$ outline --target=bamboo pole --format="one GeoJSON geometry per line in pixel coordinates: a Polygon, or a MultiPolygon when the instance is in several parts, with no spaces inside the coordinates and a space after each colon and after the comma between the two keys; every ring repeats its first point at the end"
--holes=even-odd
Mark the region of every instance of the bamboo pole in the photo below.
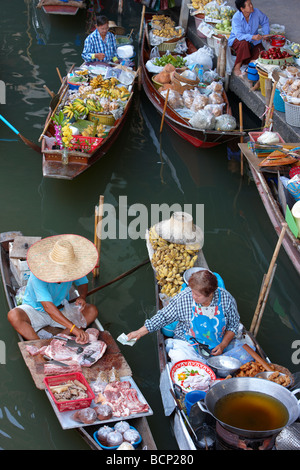
{"type": "Polygon", "coordinates": [[[282,224],[282,229],[276,246],[272,257],[266,277],[261,290],[257,305],[252,321],[250,328],[250,333],[254,334],[254,336],[257,334],[260,324],[262,316],[261,309],[262,305],[264,301],[265,295],[269,287],[270,281],[273,271],[274,266],[286,231],[287,225],[286,222],[282,224]]]}
{"type": "MultiPolygon", "coordinates": [[[[239,118],[240,128],[240,132],[243,132],[243,115],[242,106],[242,102],[239,102],[239,118]]],[[[243,175],[243,164],[244,162],[243,157],[243,153],[241,150],[240,155],[240,160],[241,164],[240,169],[241,175],[243,175]]],[[[241,135],[240,139],[240,143],[242,144],[244,140],[243,135],[241,135]]]]}
{"type": "Polygon", "coordinates": [[[164,120],[167,106],[169,94],[170,89],[168,89],[167,92],[164,105],[162,117],[160,129],[160,133],[162,132],[164,121],[164,120]]]}
{"type": "Polygon", "coordinates": [[[99,198],[99,205],[95,207],[95,217],[94,238],[94,243],[97,249],[98,253],[98,266],[94,268],[93,273],[93,277],[97,277],[99,276],[100,268],[100,260],[101,242],[102,222],[103,218],[103,214],[104,196],[101,195],[99,198]]]}
{"type": "Polygon", "coordinates": [[[276,80],[273,85],[273,86],[269,103],[269,105],[266,118],[265,128],[269,128],[270,127],[273,115],[274,107],[274,103],[273,105],[276,88],[278,82],[276,80]]]}
{"type": "Polygon", "coordinates": [[[142,10],[141,20],[140,24],[139,37],[139,43],[140,43],[142,35],[143,26],[145,14],[146,7],[147,6],[143,5],[142,10]]]}

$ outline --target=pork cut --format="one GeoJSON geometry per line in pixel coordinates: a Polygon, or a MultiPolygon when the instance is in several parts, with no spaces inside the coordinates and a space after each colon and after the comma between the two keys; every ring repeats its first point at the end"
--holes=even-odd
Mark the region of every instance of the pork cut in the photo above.
{"type": "Polygon", "coordinates": [[[131,383],[128,381],[116,381],[108,383],[102,393],[99,393],[95,400],[95,403],[100,403],[109,405],[112,408],[114,417],[127,417],[133,414],[144,413],[148,411],[149,407],[147,403],[142,403],[138,397],[137,390],[131,387],[131,383]]]}

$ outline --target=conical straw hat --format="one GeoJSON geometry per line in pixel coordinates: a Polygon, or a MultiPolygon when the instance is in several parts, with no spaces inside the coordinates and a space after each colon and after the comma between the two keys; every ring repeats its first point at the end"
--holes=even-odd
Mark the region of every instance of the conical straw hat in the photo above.
{"type": "Polygon", "coordinates": [[[155,228],[158,235],[169,242],[189,245],[193,249],[200,249],[203,247],[204,239],[203,230],[202,232],[201,228],[193,224],[193,220],[192,216],[188,213],[184,212],[174,212],[169,220],[166,220],[156,224],[155,228]]]}
{"type": "Polygon", "coordinates": [[[66,234],[62,235],[58,235],[45,238],[37,242],[30,247],[27,254],[27,261],[30,271],[39,279],[43,281],[52,283],[57,282],[67,282],[76,280],[86,275],[94,269],[98,261],[98,252],[96,246],[90,241],[82,236],[71,234],[66,234]]]}

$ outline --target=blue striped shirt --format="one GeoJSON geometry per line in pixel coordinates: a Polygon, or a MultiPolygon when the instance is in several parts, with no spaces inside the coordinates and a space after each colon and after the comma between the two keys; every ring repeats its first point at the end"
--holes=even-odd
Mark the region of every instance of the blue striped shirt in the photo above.
{"type": "MultiPolygon", "coordinates": [[[[190,287],[188,287],[172,298],[167,306],[157,312],[152,318],[145,321],[145,326],[149,332],[153,332],[176,321],[179,321],[174,332],[174,338],[185,340],[185,334],[189,329],[192,317],[192,312],[193,300],[190,287]]],[[[218,305],[219,295],[219,291],[221,296],[221,303],[226,321],[226,330],[234,331],[235,335],[239,332],[238,331],[240,317],[237,308],[236,302],[233,296],[224,288],[218,288],[215,292],[210,306],[214,306],[218,305]]]]}
{"type": "Polygon", "coordinates": [[[116,54],[117,50],[117,46],[115,37],[113,33],[107,32],[105,40],[102,39],[100,34],[96,28],[85,40],[84,44],[84,48],[82,53],[82,57],[85,62],[90,62],[94,60],[100,60],[98,59],[92,59],[92,54],[99,53],[104,53],[105,55],[103,61],[107,62],[112,60],[112,59],[116,54]]]}

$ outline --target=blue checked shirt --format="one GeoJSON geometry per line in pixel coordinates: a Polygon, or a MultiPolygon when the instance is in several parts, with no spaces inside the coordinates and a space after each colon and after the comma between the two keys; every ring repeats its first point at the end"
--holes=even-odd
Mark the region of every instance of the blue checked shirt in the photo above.
{"type": "MultiPolygon", "coordinates": [[[[192,317],[192,312],[193,300],[191,290],[188,286],[183,291],[178,294],[171,300],[167,306],[157,312],[152,318],[145,321],[145,326],[149,332],[153,332],[176,321],[179,321],[174,332],[174,338],[186,340],[185,334],[189,329],[192,317]]],[[[232,295],[224,288],[218,288],[215,292],[210,306],[218,306],[219,293],[220,291],[221,299],[221,303],[224,315],[226,318],[226,330],[233,331],[236,335],[238,331],[240,317],[237,308],[236,302],[232,295]]]]}
{"type": "Polygon", "coordinates": [[[112,59],[116,54],[117,50],[117,46],[115,37],[113,33],[107,32],[105,40],[102,39],[100,34],[96,28],[85,40],[84,44],[84,48],[82,53],[82,57],[85,62],[90,62],[94,60],[99,60],[97,59],[92,59],[92,54],[99,53],[104,53],[105,55],[103,61],[107,62],[112,60],[112,59]]]}

